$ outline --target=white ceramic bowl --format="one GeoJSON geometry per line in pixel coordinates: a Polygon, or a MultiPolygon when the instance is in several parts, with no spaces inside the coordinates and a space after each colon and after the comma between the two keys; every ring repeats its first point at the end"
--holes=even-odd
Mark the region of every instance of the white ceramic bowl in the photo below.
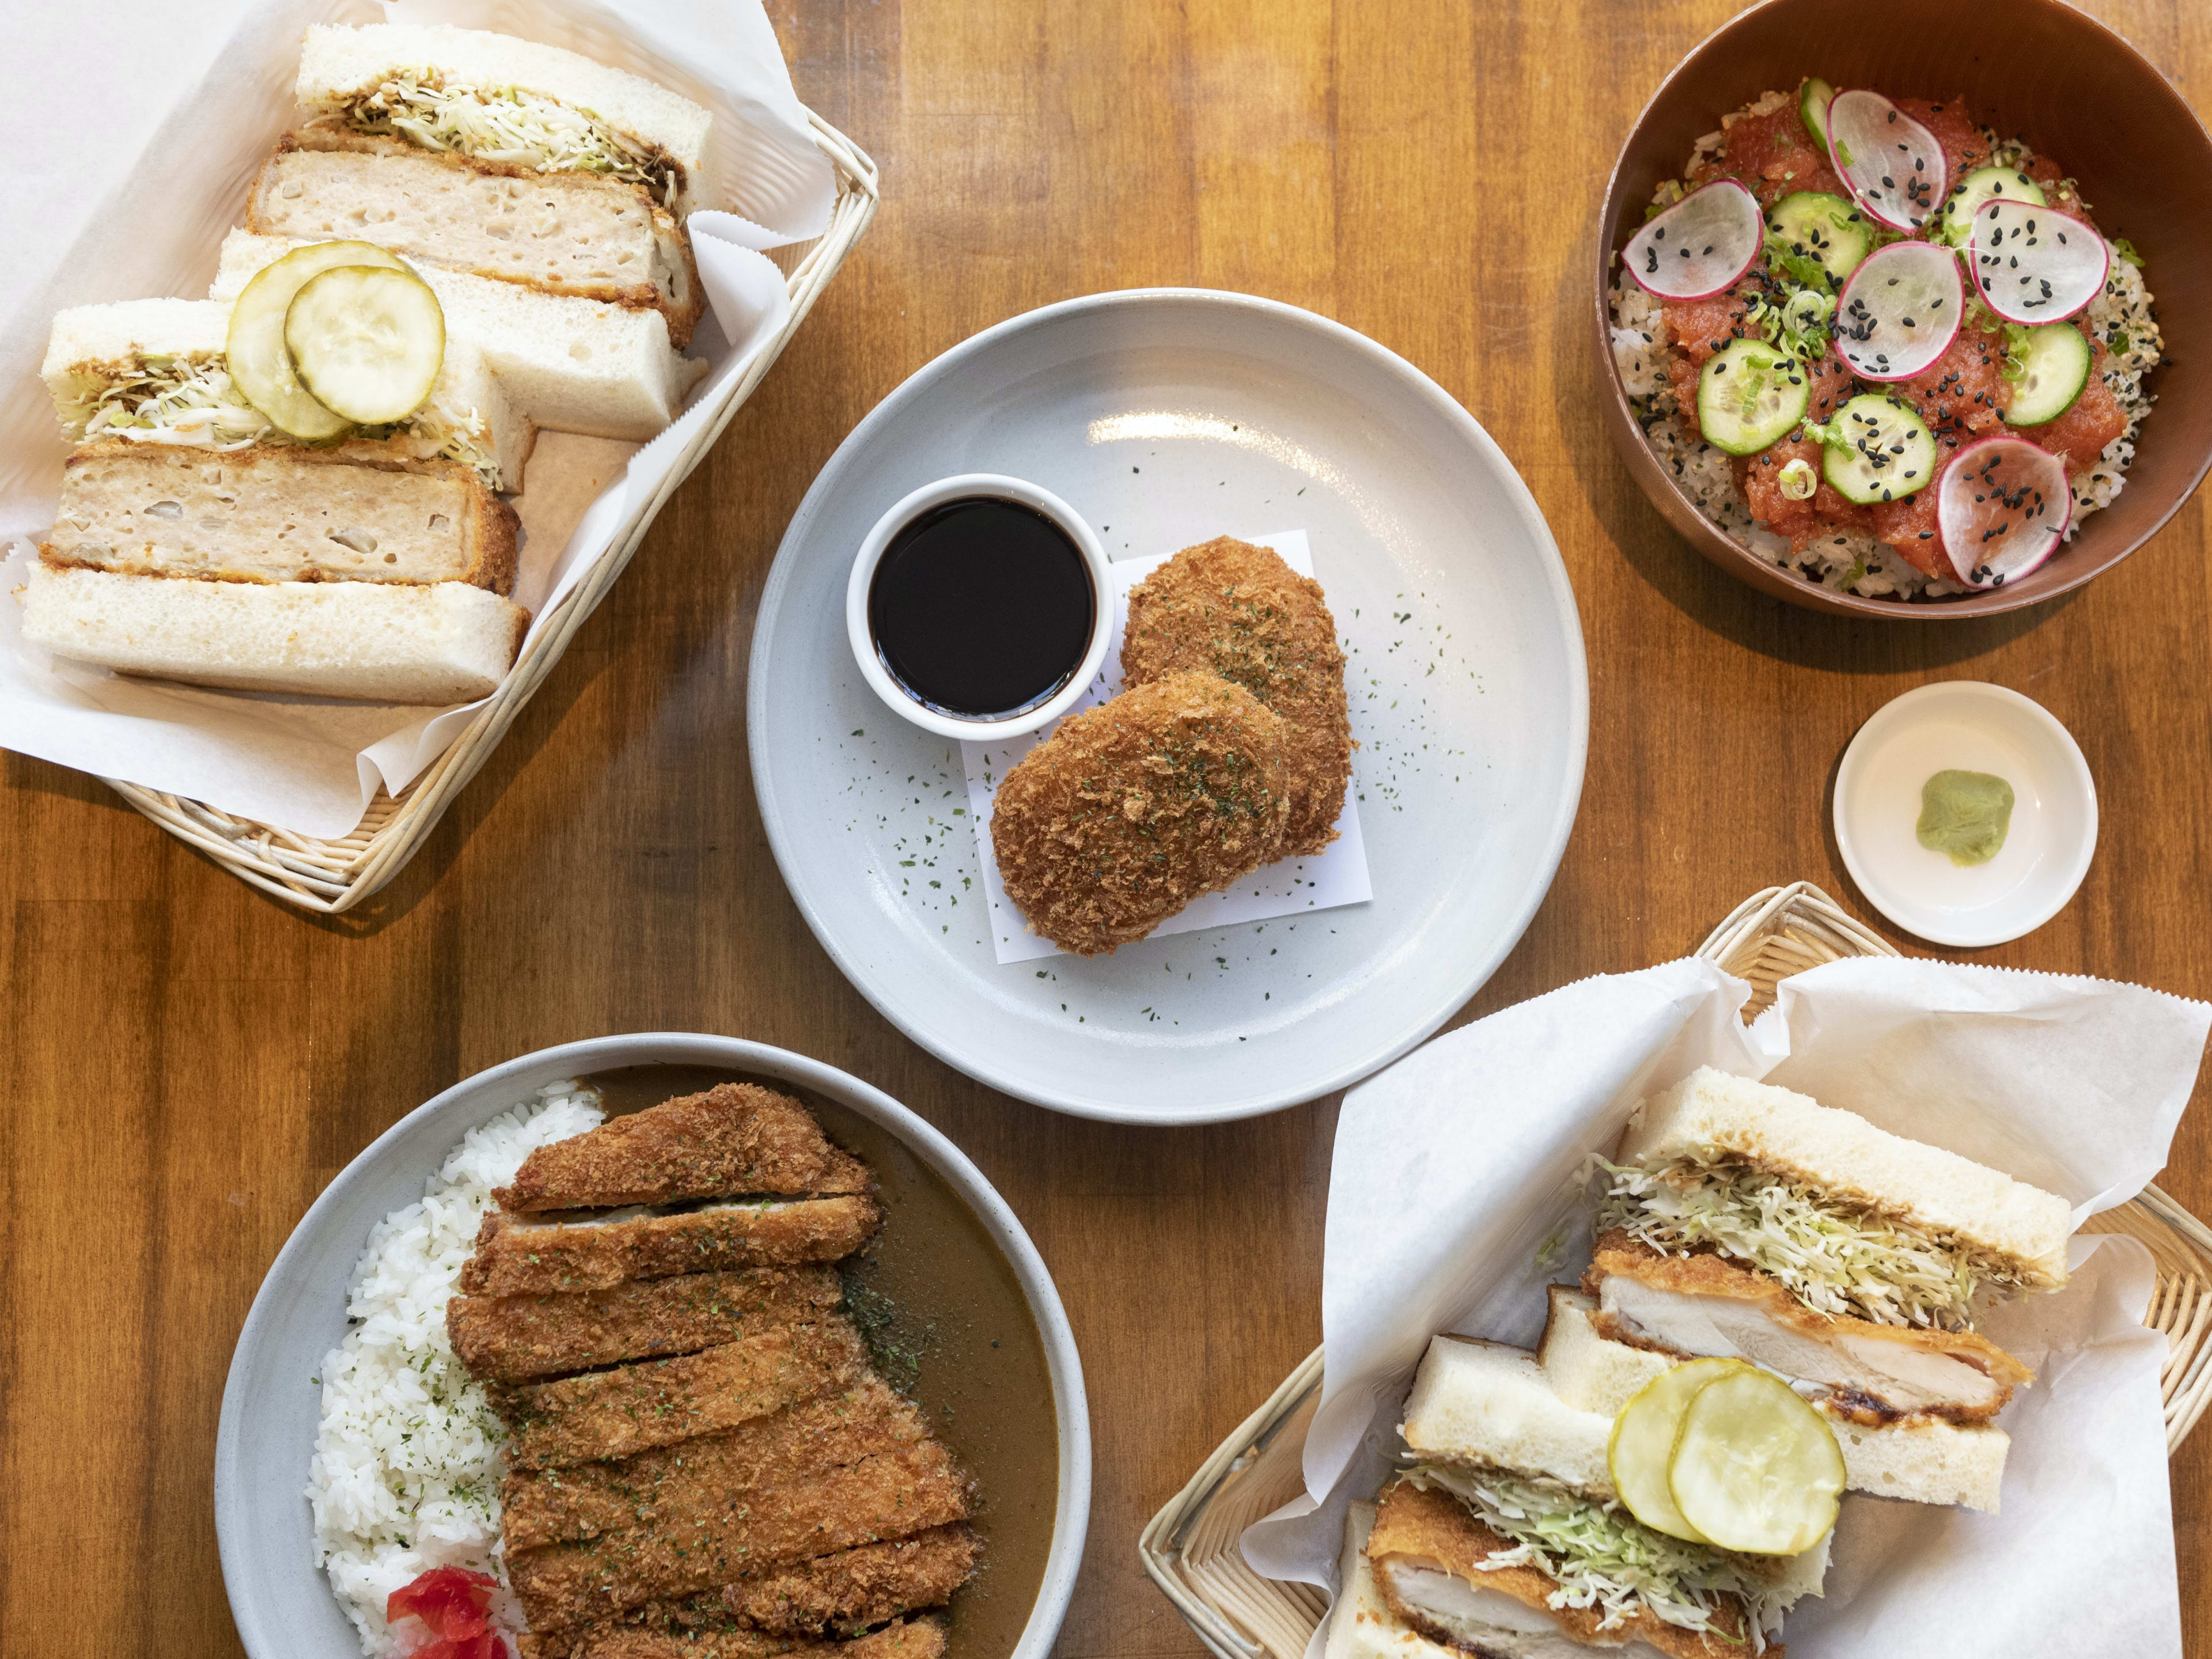
{"type": "Polygon", "coordinates": [[[1863,726],[1844,754],[1835,785],[1834,825],[1843,860],[1866,899],[1898,926],[1934,944],[1959,947],[1986,947],[2021,937],[2048,921],[2071,899],[2088,870],[2097,837],[2098,811],[2094,781],[2078,746],[2057,720],[2030,698],[2002,686],[1974,681],[1948,681],[1917,688],[1888,702],[1863,726]],[[1984,865],[1963,868],[1918,843],[1917,830],[1923,784],[1932,774],[1948,768],[1994,774],[2011,783],[2016,801],[2004,846],[1984,865]]]}
{"type": "Polygon", "coordinates": [[[865,538],[852,567],[846,593],[847,636],[862,677],[884,704],[907,720],[936,735],[977,742],[994,741],[1036,732],[1066,714],[1098,674],[1109,645],[1114,612],[1111,578],[1104,550],[1087,521],[1058,495],[1019,478],[1000,474],[970,472],[945,477],[911,491],[884,513],[865,538]],[[1045,702],[1000,720],[966,719],[938,712],[918,702],[887,670],[875,645],[868,617],[870,592],[878,566],[892,539],[908,524],[925,513],[958,500],[975,497],[1001,498],[1029,507],[1058,526],[1074,543],[1085,562],[1093,593],[1093,628],[1084,656],[1059,690],[1045,702]]]}
{"type": "Polygon", "coordinates": [[[1076,299],[1007,320],[955,346],[884,399],[831,457],[793,517],[759,602],[747,691],[750,757],[764,830],[799,911],[842,970],[884,1017],[948,1063],[1001,1091],[1060,1110],[1155,1125],[1247,1116],[1344,1088],[1421,1042],[1462,1007],[1518,939],[1552,879],[1576,813],[1587,740],[1588,684],[1581,632],[1565,570],[1536,504],[1507,459],[1454,398],[1395,353],[1326,318],[1254,296],[1199,290],[1138,290],[1076,299]],[[854,550],[888,502],[945,475],[985,470],[1028,477],[1081,507],[1115,561],[1168,553],[1213,537],[1303,531],[1348,656],[1353,781],[1374,899],[1312,915],[1154,937],[1105,957],[998,963],[959,744],[886,715],[852,661],[842,607],[854,550]]]}
{"type": "Polygon", "coordinates": [[[372,1228],[392,1210],[421,1199],[425,1182],[466,1132],[559,1079],[656,1064],[711,1067],[785,1080],[840,1104],[893,1134],[963,1198],[1012,1267],[1035,1319],[1050,1376],[1059,1430],[1057,1499],[1044,1577],[1012,1659],[1047,1659],[1066,1612],[1086,1533],[1092,1464],[1086,1402],[1077,1346],[1050,1276],[1016,1216],[972,1163],[936,1128],[879,1091],[829,1066],[769,1045],[717,1036],[641,1032],[571,1043],[520,1057],[465,1079],[403,1118],[350,1163],[313,1203],[270,1267],[240,1333],[224,1389],[216,1452],[214,1498],[223,1579],[240,1638],[251,1659],[360,1659],[359,1642],[313,1558],[313,1525],[305,1489],[319,1424],[320,1392],[312,1380],[344,1334],[348,1282],[372,1228]]]}

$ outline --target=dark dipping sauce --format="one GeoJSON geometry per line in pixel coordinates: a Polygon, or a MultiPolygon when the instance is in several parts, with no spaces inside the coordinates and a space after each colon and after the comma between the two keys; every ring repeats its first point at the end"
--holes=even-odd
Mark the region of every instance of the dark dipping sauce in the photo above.
{"type": "Polygon", "coordinates": [[[795,1097],[814,1113],[831,1140],[865,1159],[874,1173],[884,1222],[864,1249],[841,1263],[848,1314],[866,1340],[886,1382],[919,1405],[972,1482],[975,1511],[970,1522],[982,1543],[975,1571],[945,1609],[949,1659],[1006,1659],[1018,1645],[1042,1585],[1058,1502],[1059,1431],[1043,1344],[1013,1269],[963,1199],[885,1128],[809,1090],[781,1079],[713,1068],[659,1065],[623,1068],[588,1075],[610,1119],[726,1082],[752,1082],[795,1097]]]}
{"type": "Polygon", "coordinates": [[[941,714],[983,720],[1012,717],[1049,700],[1079,667],[1091,640],[1098,606],[1090,573],[1078,544],[1056,523],[1029,507],[1000,498],[979,496],[957,500],[928,510],[902,527],[890,541],[872,579],[867,606],[870,633],[884,667],[916,701],[941,714]]]}

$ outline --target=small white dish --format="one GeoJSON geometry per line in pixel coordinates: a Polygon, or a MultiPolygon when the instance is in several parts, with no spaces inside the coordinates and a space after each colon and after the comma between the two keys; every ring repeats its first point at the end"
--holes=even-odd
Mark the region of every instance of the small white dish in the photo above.
{"type": "Polygon", "coordinates": [[[1103,665],[1112,633],[1114,587],[1103,547],[1088,523],[1058,495],[1019,478],[994,473],[961,473],[923,486],[905,495],[879,518],[861,543],[847,584],[845,613],[848,641],[863,678],[886,706],[912,724],[937,735],[968,741],[994,742],[1037,731],[1063,715],[1079,700],[1103,665]],[[921,702],[889,672],[878,648],[868,618],[870,592],[878,567],[891,541],[902,529],[926,513],[954,501],[980,497],[1014,501],[1048,519],[1070,538],[1083,557],[1093,591],[1093,623],[1084,656],[1057,691],[1044,702],[1000,720],[964,718],[939,711],[921,702]]]}
{"type": "Polygon", "coordinates": [[[2071,900],[2089,867],[2098,833],[2095,786],[2081,750],[2062,724],[2033,700],[2002,686],[1975,681],[1951,681],[1920,687],[1888,702],[1863,726],[1844,754],[1835,785],[1833,822],[1844,863],[1867,900],[1896,925],[1936,945],[1973,948],[2006,943],[2040,927],[2071,900]],[[1944,769],[1991,773],[2011,783],[2015,799],[2008,837],[1998,853],[1983,866],[1962,867],[1919,843],[1917,830],[1924,783],[1944,769]]]}

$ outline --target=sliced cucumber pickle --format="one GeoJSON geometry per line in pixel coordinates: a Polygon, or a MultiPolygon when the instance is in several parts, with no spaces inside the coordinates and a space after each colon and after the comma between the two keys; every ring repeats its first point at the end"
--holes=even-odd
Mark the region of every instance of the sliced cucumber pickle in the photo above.
{"type": "Polygon", "coordinates": [[[1867,392],[1852,398],[1838,410],[1824,432],[1823,472],[1828,483],[1851,502],[1865,505],[1905,499],[1934,482],[1938,470],[1937,446],[1932,432],[1916,410],[1898,398],[1867,392]]]}
{"type": "Polygon", "coordinates": [[[2045,192],[2038,184],[2016,167],[1987,166],[1969,173],[1954,189],[1930,229],[1935,239],[1955,246],[1964,246],[1969,239],[1975,213],[1992,199],[2006,199],[2038,206],[2048,205],[2045,192]]]}
{"type": "Polygon", "coordinates": [[[1810,77],[1804,82],[1801,91],[1800,108],[1801,118],[1807,131],[1825,154],[1831,144],[1826,117],[1828,105],[1836,94],[1832,84],[1819,77],[1810,77]]]}
{"type": "Polygon", "coordinates": [[[1705,439],[1729,454],[1753,455],[1780,440],[1803,420],[1810,401],[1810,376],[1804,365],[1789,352],[1760,340],[1746,338],[1729,342],[1713,355],[1701,372],[1698,397],[1699,427],[1705,439]]]}
{"type": "Polygon", "coordinates": [[[410,270],[370,264],[347,264],[325,269],[302,285],[290,304],[284,324],[284,338],[300,380],[313,397],[337,414],[364,426],[404,420],[428,398],[442,363],[444,326],[441,308],[432,289],[410,270]]]}
{"type": "Polygon", "coordinates": [[[1782,198],[1765,216],[1771,246],[1778,246],[1800,260],[1811,260],[1827,272],[1830,292],[1836,291],[1872,251],[1874,240],[1871,226],[1851,202],[1840,196],[1821,191],[1798,191],[1782,198]]]}
{"type": "Polygon", "coordinates": [[[1710,1541],[1682,1516],[1668,1485],[1668,1470],[1683,1415],[1695,1394],[1708,1383],[1744,1364],[1741,1360],[1706,1358],[1679,1364],[1662,1373],[1632,1397],[1615,1419],[1608,1443],[1607,1467],[1617,1494],[1638,1520],[1654,1530],[1695,1543],[1710,1541]]]}
{"type": "Polygon", "coordinates": [[[321,272],[337,265],[378,265],[403,269],[398,257],[368,242],[345,240],[312,244],[295,250],[263,269],[246,286],[233,306],[226,347],[227,368],[240,393],[283,433],[310,441],[332,439],[343,434],[353,423],[318,400],[298,380],[284,335],[287,313],[300,289],[321,272]]]}
{"type": "Polygon", "coordinates": [[[1846,1478],[1845,1461],[1826,1418],[1778,1377],[1748,1365],[1740,1364],[1695,1390],[1684,1412],[1668,1467],[1669,1492],[1680,1513],[1705,1539],[1723,1550],[1767,1555],[1795,1555],[1815,1546],[1833,1528],[1846,1478]]]}
{"type": "Polygon", "coordinates": [[[2012,355],[2021,366],[2004,419],[2013,427],[2034,427],[2050,422],[2070,409],[2081,394],[2092,369],[2094,354],[2087,338],[2071,322],[2058,322],[2014,331],[2012,355]]]}

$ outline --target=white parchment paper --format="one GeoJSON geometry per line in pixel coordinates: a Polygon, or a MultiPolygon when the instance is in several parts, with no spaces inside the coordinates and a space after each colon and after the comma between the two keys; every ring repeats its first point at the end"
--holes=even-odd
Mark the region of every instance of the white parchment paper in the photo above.
{"type": "MultiPolygon", "coordinates": [[[[1589,1152],[1610,1150],[1636,1101],[1704,1063],[1790,1087],[1910,1137],[1960,1152],[2068,1197],[2079,1220],[2130,1198],[2161,1168],[2202,1057],[2212,1008],[2130,986],[1928,962],[1855,958],[1785,980],[1778,1005],[1747,1029],[1738,1018],[1750,987],[1697,958],[1631,975],[1595,978],[1509,1009],[1436,1041],[1347,1094],[1340,1119],[1328,1209],[1324,1283],[1325,1384],[1304,1452],[1308,1495],[1245,1532],[1246,1559],[1271,1577],[1330,1584],[1348,1503],[1375,1492],[1390,1465],[1405,1390],[1431,1333],[1449,1331],[1532,1345],[1541,1331],[1546,1283],[1578,1278],[1590,1247],[1577,1171],[1589,1152]]],[[[2159,1372],[2166,1344],[2141,1324],[2154,1279],[2148,1251],[2125,1237],[2078,1236],[2067,1289],[2000,1309],[1984,1328],[2038,1372],[1998,1420],[2014,1437],[1996,1516],[1853,1495],[1846,1501],[1824,1599],[1799,1603],[1784,1632],[1795,1659],[1869,1656],[2167,1656],[2181,1650],[2159,1372]]]]}
{"type": "MultiPolygon", "coordinates": [[[[1335,826],[1339,837],[1317,857],[1285,860],[1256,872],[1234,889],[1203,896],[1154,930],[1156,937],[1330,908],[1371,901],[1372,890],[1358,817],[1356,775],[1335,826]]],[[[1063,954],[1050,940],[1030,931],[1020,910],[1006,898],[989,835],[996,789],[1007,770],[1059,726],[1058,720],[1043,731],[995,744],[961,744],[969,811],[977,837],[979,866],[990,915],[996,960],[1002,964],[1063,954]]],[[[1105,663],[1086,694],[1069,711],[1070,715],[1097,706],[1121,690],[1120,656],[1130,592],[1175,553],[1113,561],[1115,616],[1105,663]]],[[[1270,548],[1297,574],[1312,579],[1315,570],[1307,533],[1300,530],[1251,538],[1255,544],[1270,548]]]]}
{"type": "MultiPolygon", "coordinates": [[[[714,117],[695,198],[719,210],[694,213],[689,223],[709,307],[689,354],[712,365],[677,423],[644,447],[542,433],[516,502],[524,532],[515,600],[532,611],[533,625],[604,556],[634,504],[650,497],[726,390],[790,316],[785,278],[762,251],[811,239],[828,227],[835,180],[807,126],[760,0],[202,0],[190,7],[125,0],[97,8],[40,8],[14,38],[20,72],[0,113],[0,141],[31,162],[6,193],[14,257],[0,268],[0,541],[12,541],[0,588],[11,595],[25,580],[33,541],[51,526],[66,444],[37,371],[55,311],[142,295],[204,296],[260,162],[297,114],[290,97],[301,38],[309,22],[433,21],[487,28],[565,47],[664,84],[705,105],[714,117]],[[129,85],[128,119],[84,118],[82,88],[129,85]]],[[[22,641],[20,605],[0,599],[0,746],[177,794],[312,836],[338,837],[357,824],[379,786],[397,793],[460,735],[478,703],[441,710],[196,690],[58,661],[22,641]]]]}

